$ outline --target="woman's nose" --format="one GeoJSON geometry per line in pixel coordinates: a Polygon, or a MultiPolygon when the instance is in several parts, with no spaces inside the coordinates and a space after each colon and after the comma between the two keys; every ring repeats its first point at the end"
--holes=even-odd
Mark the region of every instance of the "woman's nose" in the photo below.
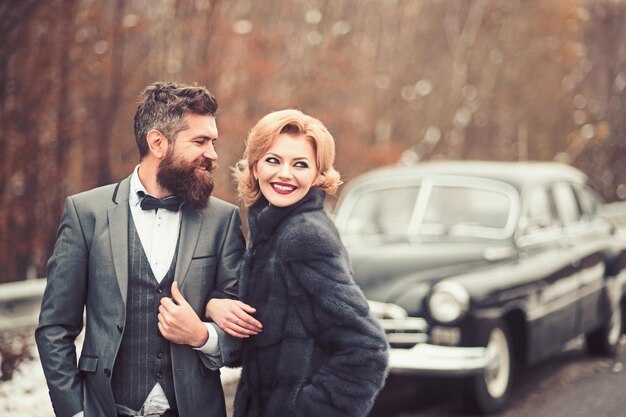
{"type": "Polygon", "coordinates": [[[280,170],[278,174],[280,178],[290,179],[292,176],[291,167],[287,164],[283,164],[280,169],[280,170]]]}

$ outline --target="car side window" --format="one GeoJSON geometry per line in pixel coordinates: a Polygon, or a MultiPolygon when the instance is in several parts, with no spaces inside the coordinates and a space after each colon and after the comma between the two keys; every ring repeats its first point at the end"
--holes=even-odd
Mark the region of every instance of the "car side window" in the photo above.
{"type": "Polygon", "coordinates": [[[526,200],[526,207],[525,214],[522,218],[522,228],[527,232],[550,228],[554,226],[554,222],[549,194],[547,189],[545,187],[541,186],[530,191],[526,200]]]}
{"type": "Polygon", "coordinates": [[[560,221],[563,226],[568,226],[577,223],[581,220],[581,210],[573,188],[570,184],[564,183],[555,183],[552,187],[553,194],[558,215],[560,221]]]}
{"type": "Polygon", "coordinates": [[[576,187],[576,194],[578,198],[583,215],[587,219],[592,219],[596,217],[599,208],[600,202],[599,198],[594,191],[584,186],[576,187]]]}

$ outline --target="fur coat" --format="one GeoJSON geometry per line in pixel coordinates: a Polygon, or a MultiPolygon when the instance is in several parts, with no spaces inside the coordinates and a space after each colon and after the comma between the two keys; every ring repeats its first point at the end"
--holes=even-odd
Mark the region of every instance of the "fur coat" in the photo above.
{"type": "Polygon", "coordinates": [[[367,414],[384,382],[388,357],[388,346],[382,329],[370,315],[367,302],[353,279],[348,257],[335,226],[323,210],[325,192],[313,187],[302,200],[292,206],[279,208],[271,205],[262,197],[249,210],[250,239],[240,274],[240,299],[257,309],[256,316],[263,324],[263,332],[245,340],[242,358],[243,370],[234,404],[234,417],[359,417],[367,414]]]}

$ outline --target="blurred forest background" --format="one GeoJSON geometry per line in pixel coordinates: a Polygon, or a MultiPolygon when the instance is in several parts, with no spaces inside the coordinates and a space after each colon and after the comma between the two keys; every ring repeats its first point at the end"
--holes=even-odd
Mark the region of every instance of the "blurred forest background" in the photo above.
{"type": "Polygon", "coordinates": [[[337,166],[347,181],[364,171],[383,164],[438,159],[559,160],[579,167],[594,180],[607,202],[626,198],[626,0],[109,0],[1,0],[0,9],[0,282],[45,276],[45,264],[51,252],[65,196],[127,177],[139,159],[131,127],[139,91],[156,80],[196,82],[209,88],[220,101],[217,195],[234,203],[236,199],[228,168],[241,156],[248,129],[268,111],[296,107],[323,120],[337,139],[337,166]]]}

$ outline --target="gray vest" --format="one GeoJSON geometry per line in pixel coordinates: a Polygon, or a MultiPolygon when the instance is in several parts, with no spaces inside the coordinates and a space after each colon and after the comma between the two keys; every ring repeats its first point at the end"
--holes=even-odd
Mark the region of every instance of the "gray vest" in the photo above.
{"type": "Polygon", "coordinates": [[[173,282],[178,249],[178,245],[168,272],[159,284],[155,278],[135,227],[133,219],[129,215],[129,278],[125,329],[114,367],[111,382],[116,403],[136,411],[140,411],[148,395],[158,381],[162,387],[173,410],[176,406],[170,351],[170,343],[158,332],[158,308],[163,297],[171,297],[171,286],[173,282]]]}

